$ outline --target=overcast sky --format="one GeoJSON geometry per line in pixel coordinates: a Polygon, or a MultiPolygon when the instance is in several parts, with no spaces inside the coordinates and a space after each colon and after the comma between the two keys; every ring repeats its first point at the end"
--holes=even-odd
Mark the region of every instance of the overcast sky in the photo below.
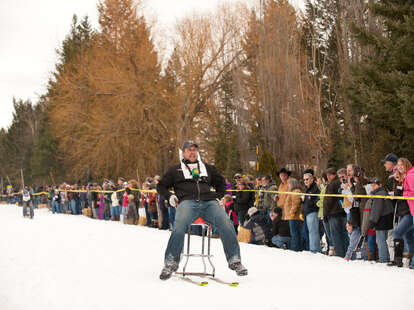
{"type": "MultiPolygon", "coordinates": [[[[72,15],[76,14],[80,17],[88,15],[93,26],[97,27],[97,11],[96,6],[99,0],[0,0],[0,127],[7,127],[11,124],[12,116],[12,100],[13,96],[19,99],[37,101],[39,95],[45,93],[45,87],[56,62],[55,48],[59,48],[62,41],[68,33],[70,27],[72,15]]],[[[164,27],[171,27],[177,19],[195,10],[210,10],[225,0],[146,0],[146,11],[164,27]]],[[[300,3],[300,0],[291,0],[295,3],[300,3]]],[[[257,0],[245,0],[249,2],[257,0]]]]}

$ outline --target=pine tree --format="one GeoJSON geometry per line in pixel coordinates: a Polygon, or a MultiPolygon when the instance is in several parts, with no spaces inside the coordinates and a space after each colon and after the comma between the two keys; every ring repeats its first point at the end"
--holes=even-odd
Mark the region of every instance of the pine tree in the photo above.
{"type": "Polygon", "coordinates": [[[234,119],[234,114],[233,97],[231,72],[227,72],[223,77],[220,87],[220,101],[217,110],[216,123],[215,127],[217,131],[215,135],[215,139],[213,140],[214,156],[214,161],[217,168],[230,180],[234,174],[241,171],[240,155],[237,131],[236,131],[234,119]]]}
{"type": "Polygon", "coordinates": [[[401,156],[408,157],[414,160],[414,150],[412,146],[414,142],[414,123],[412,115],[414,111],[414,6],[412,1],[392,0],[381,0],[370,5],[369,10],[378,18],[383,26],[383,31],[368,31],[355,26],[352,31],[360,43],[373,49],[374,53],[371,57],[366,57],[361,65],[352,67],[352,74],[348,82],[348,95],[354,101],[354,105],[364,117],[364,124],[367,133],[363,138],[368,147],[369,153],[366,163],[372,162],[377,163],[386,153],[393,152],[401,156]]]}

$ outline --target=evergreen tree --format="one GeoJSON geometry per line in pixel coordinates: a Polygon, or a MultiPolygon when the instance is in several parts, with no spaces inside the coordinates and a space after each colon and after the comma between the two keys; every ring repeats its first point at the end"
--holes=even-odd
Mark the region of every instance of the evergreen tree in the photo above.
{"type": "Polygon", "coordinates": [[[241,171],[240,154],[239,150],[237,133],[235,129],[233,100],[232,81],[231,72],[227,72],[223,77],[220,87],[220,93],[221,95],[219,105],[217,109],[216,126],[215,125],[217,131],[213,143],[215,164],[219,171],[229,179],[232,179],[234,174],[241,171]]]}
{"type": "MultiPolygon", "coordinates": [[[[369,166],[373,161],[378,167],[378,162],[386,153],[393,152],[401,156],[414,159],[414,117],[414,8],[413,1],[393,0],[382,0],[369,4],[369,9],[380,21],[384,28],[383,31],[368,31],[357,27],[353,27],[354,34],[360,43],[373,49],[374,53],[371,57],[366,57],[361,65],[352,67],[351,76],[348,81],[347,87],[348,94],[354,102],[354,106],[364,117],[364,125],[366,129],[366,133],[363,138],[366,145],[367,153],[365,165],[369,166]]],[[[376,167],[371,167],[373,171],[376,167]]]]}

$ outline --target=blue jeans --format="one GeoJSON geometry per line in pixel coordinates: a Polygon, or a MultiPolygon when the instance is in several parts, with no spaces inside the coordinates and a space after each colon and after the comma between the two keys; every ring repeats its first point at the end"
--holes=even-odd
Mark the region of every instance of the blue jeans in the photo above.
{"type": "Polygon", "coordinates": [[[148,210],[148,203],[145,202],[144,206],[146,217],[146,226],[152,227],[151,216],[148,210]]]}
{"type": "Polygon", "coordinates": [[[72,212],[73,215],[77,214],[76,209],[76,202],[73,198],[70,202],[70,204],[72,212]]]}
{"type": "Polygon", "coordinates": [[[323,220],[322,222],[324,227],[326,240],[327,242],[327,246],[328,246],[327,250],[329,251],[329,247],[332,246],[331,236],[328,222],[327,222],[323,220]]]}
{"type": "Polygon", "coordinates": [[[184,200],[177,206],[175,221],[175,227],[170,236],[165,254],[165,265],[168,266],[178,267],[180,261],[180,257],[183,249],[184,239],[185,234],[188,230],[189,225],[195,221],[200,216],[207,222],[217,227],[223,245],[226,258],[229,264],[235,262],[240,262],[240,250],[235,231],[233,225],[223,209],[216,200],[202,201],[184,200]]]}
{"type": "Polygon", "coordinates": [[[349,244],[349,239],[348,234],[345,227],[346,225],[346,216],[334,216],[328,218],[328,222],[331,238],[332,244],[335,250],[336,256],[344,258],[349,244]]]}
{"type": "Polygon", "coordinates": [[[163,207],[161,208],[162,218],[162,222],[161,229],[167,230],[168,228],[169,230],[169,212],[168,207],[163,207]]]}
{"type": "Polygon", "coordinates": [[[23,202],[23,216],[26,216],[27,214],[27,208],[29,208],[30,216],[31,217],[33,218],[34,214],[33,206],[31,202],[29,201],[27,202],[23,202]]]}
{"type": "Polygon", "coordinates": [[[121,206],[117,205],[119,206],[112,206],[112,215],[115,216],[120,216],[121,212],[121,206]]]}
{"type": "Polygon", "coordinates": [[[278,235],[274,235],[271,240],[274,245],[279,248],[281,248],[286,244],[289,249],[290,247],[290,243],[291,237],[285,237],[278,235]]]}
{"type": "Polygon", "coordinates": [[[52,200],[52,206],[51,204],[52,210],[53,215],[54,213],[58,213],[57,209],[57,205],[56,201],[52,200]]]}
{"type": "Polygon", "coordinates": [[[301,249],[301,235],[300,220],[289,220],[289,225],[291,237],[291,244],[290,249],[294,251],[300,251],[301,249]]]}
{"type": "Polygon", "coordinates": [[[170,230],[174,230],[175,228],[175,222],[176,208],[174,207],[169,206],[168,208],[169,218],[169,224],[170,230]]]}
{"type": "Polygon", "coordinates": [[[316,253],[321,252],[320,241],[319,227],[319,223],[318,212],[312,212],[306,216],[306,221],[309,233],[309,250],[314,253],[316,253]]]}
{"type": "MultiPolygon", "coordinates": [[[[414,269],[414,258],[412,258],[411,261],[411,263],[409,267],[412,269],[414,269]]],[[[413,216],[413,224],[414,222],[414,214],[413,216]]]]}
{"type": "Polygon", "coordinates": [[[301,248],[306,251],[309,251],[309,233],[307,225],[306,220],[302,223],[301,228],[301,248]]]}
{"type": "Polygon", "coordinates": [[[377,230],[376,233],[376,241],[378,248],[378,252],[379,262],[382,263],[389,262],[389,254],[387,242],[386,243],[388,236],[388,230],[377,230]]]}
{"type": "Polygon", "coordinates": [[[413,221],[413,217],[409,214],[407,214],[399,219],[399,222],[397,226],[394,230],[392,235],[394,239],[404,239],[404,243],[407,248],[408,252],[413,253],[414,251],[414,241],[413,234],[414,230],[413,221]]]}

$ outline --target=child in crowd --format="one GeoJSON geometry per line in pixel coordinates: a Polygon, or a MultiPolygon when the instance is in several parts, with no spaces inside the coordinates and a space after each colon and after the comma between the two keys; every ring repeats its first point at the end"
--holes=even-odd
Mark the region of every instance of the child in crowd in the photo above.
{"type": "Polygon", "coordinates": [[[223,199],[223,208],[224,208],[226,213],[230,219],[233,225],[236,232],[237,234],[238,232],[238,218],[236,213],[234,209],[234,202],[232,198],[229,194],[226,194],[223,199]]]}
{"type": "Polygon", "coordinates": [[[289,221],[282,219],[282,209],[276,206],[271,213],[270,217],[272,220],[271,238],[271,242],[275,247],[286,249],[290,248],[290,239],[291,241],[290,232],[289,221]]]}
{"type": "Polygon", "coordinates": [[[361,235],[361,231],[359,227],[355,227],[351,225],[350,221],[347,221],[346,226],[350,240],[348,248],[344,259],[348,261],[350,260],[354,260],[356,257],[355,252],[357,248],[361,235]]]}

